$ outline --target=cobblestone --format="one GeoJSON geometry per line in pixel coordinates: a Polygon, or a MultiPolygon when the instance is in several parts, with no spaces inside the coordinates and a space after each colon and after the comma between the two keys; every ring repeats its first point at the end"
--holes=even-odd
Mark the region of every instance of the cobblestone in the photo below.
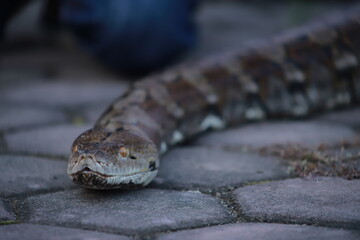
{"type": "Polygon", "coordinates": [[[66,173],[67,165],[67,161],[54,160],[50,160],[43,158],[39,158],[24,156],[18,156],[0,155],[0,161],[2,173],[0,175],[0,196],[7,196],[16,194],[20,194],[55,189],[64,189],[73,186],[66,173]]]}
{"type": "Polygon", "coordinates": [[[46,46],[41,48],[23,49],[22,51],[6,52],[2,54],[2,59],[0,59],[0,67],[2,74],[0,74],[0,80],[8,81],[13,80],[18,81],[26,78],[27,80],[32,82],[41,79],[44,81],[60,81],[77,82],[86,81],[86,83],[91,82],[98,82],[100,78],[102,82],[119,82],[117,77],[116,80],[111,74],[98,64],[98,62],[94,59],[90,58],[90,56],[72,46],[68,46],[68,49],[64,49],[46,46]],[[21,68],[22,72],[15,71],[21,68]]]}
{"type": "Polygon", "coordinates": [[[201,138],[197,141],[197,144],[211,146],[215,146],[219,147],[224,146],[249,146],[257,148],[278,144],[298,144],[311,147],[316,147],[322,144],[334,144],[353,137],[356,133],[352,130],[344,126],[312,122],[274,122],[268,123],[258,123],[247,125],[232,129],[220,132],[215,132],[207,135],[201,138]]]}
{"type": "Polygon", "coordinates": [[[282,166],[279,159],[272,157],[263,157],[254,154],[234,153],[200,147],[190,147],[186,148],[181,148],[173,150],[163,157],[158,176],[155,180],[155,186],[163,186],[181,188],[215,188],[237,186],[244,183],[254,181],[258,181],[283,178],[287,176],[286,168],[282,166]]]}
{"type": "Polygon", "coordinates": [[[107,109],[108,105],[106,104],[99,104],[95,105],[95,104],[91,106],[84,109],[84,116],[86,120],[86,122],[90,123],[94,123],[98,120],[102,113],[107,109]]]}
{"type": "Polygon", "coordinates": [[[4,206],[6,205],[1,201],[0,202],[0,225],[1,223],[2,222],[7,221],[11,221],[15,220],[15,216],[14,213],[10,212],[10,210],[4,206]]]}
{"type": "Polygon", "coordinates": [[[271,222],[283,222],[301,224],[310,224],[323,225],[327,226],[360,229],[360,180],[354,180],[350,181],[338,178],[324,178],[306,179],[292,179],[257,185],[240,188],[235,191],[236,198],[244,215],[253,220],[271,222]]]}
{"type": "Polygon", "coordinates": [[[310,240],[334,240],[343,239],[352,240],[359,239],[359,236],[352,232],[343,230],[307,226],[276,224],[252,223],[239,223],[213,227],[182,231],[161,235],[156,240],[186,240],[190,239],[205,240],[221,240],[219,239],[235,240],[239,239],[244,240],[264,240],[262,239],[271,240],[301,240],[305,239],[310,240]]]}
{"type": "Polygon", "coordinates": [[[125,192],[109,192],[89,191],[78,189],[77,190],[55,193],[32,197],[28,198],[25,203],[28,214],[25,220],[33,223],[57,225],[98,230],[123,234],[136,234],[185,228],[204,226],[210,224],[217,224],[226,223],[232,220],[231,216],[227,212],[218,202],[215,198],[196,192],[184,192],[164,190],[146,189],[137,191],[125,192]]]}
{"type": "MultiPolygon", "coordinates": [[[[49,36],[57,41],[45,42],[40,32],[30,43],[21,34],[20,43],[16,41],[16,34],[5,39],[0,58],[0,239],[155,239],[359,239],[359,180],[348,181],[340,178],[292,179],[294,172],[300,176],[319,175],[359,179],[359,143],[352,137],[359,132],[359,109],[341,110],[307,120],[245,124],[237,128],[201,136],[199,140],[172,150],[161,159],[160,173],[153,183],[145,189],[132,191],[92,191],[83,189],[70,182],[65,172],[71,144],[76,136],[93,125],[108,104],[124,92],[130,81],[103,69],[99,64],[86,56],[62,33],[49,36]],[[316,147],[323,142],[332,146],[316,147]]],[[[258,43],[254,38],[264,39],[282,30],[321,15],[331,9],[340,9],[352,3],[318,2],[290,4],[286,3],[253,3],[204,1],[204,5],[199,8],[198,16],[201,43],[193,53],[187,56],[188,60],[242,47],[258,43]]],[[[26,10],[28,17],[40,16],[42,1],[33,1],[38,11],[26,10]]],[[[30,21],[25,19],[26,24],[10,24],[10,28],[16,26],[27,32],[30,21]]],[[[14,33],[8,26],[7,33],[14,33]]]]}
{"type": "Polygon", "coordinates": [[[56,126],[52,126],[36,128],[28,130],[17,131],[17,132],[5,134],[5,140],[10,151],[32,153],[37,154],[41,154],[62,156],[69,157],[71,145],[75,138],[79,135],[84,131],[91,128],[91,125],[80,126],[68,125],[58,125],[56,126]]]}
{"type": "Polygon", "coordinates": [[[86,104],[104,102],[109,104],[118,96],[125,91],[126,87],[125,83],[107,83],[105,82],[101,84],[89,83],[84,84],[80,82],[75,82],[70,84],[65,82],[56,82],[50,83],[34,84],[26,87],[18,86],[10,87],[0,90],[0,101],[23,104],[23,103],[46,106],[60,106],[73,107],[86,104]]]}
{"type": "Polygon", "coordinates": [[[60,111],[52,109],[46,109],[42,108],[30,107],[8,106],[10,107],[0,107],[0,130],[5,130],[23,127],[35,126],[39,126],[42,124],[56,123],[65,122],[66,119],[64,114],[60,111]]]}
{"type": "Polygon", "coordinates": [[[20,239],[35,240],[50,240],[48,239],[57,240],[73,240],[78,239],[101,240],[130,240],[131,238],[125,236],[109,234],[105,233],[101,233],[93,231],[74,229],[60,227],[48,226],[29,224],[14,224],[10,225],[0,226],[0,236],[7,240],[16,240],[20,239]]]}

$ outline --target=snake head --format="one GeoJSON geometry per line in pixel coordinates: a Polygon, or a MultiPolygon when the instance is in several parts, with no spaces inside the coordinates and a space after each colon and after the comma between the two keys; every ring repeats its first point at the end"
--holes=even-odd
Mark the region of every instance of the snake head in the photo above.
{"type": "Polygon", "coordinates": [[[156,175],[158,171],[159,160],[157,148],[153,142],[146,137],[129,130],[122,130],[111,132],[105,129],[91,129],[86,131],[76,138],[72,146],[72,153],[69,159],[67,172],[70,178],[76,183],[84,187],[95,189],[133,188],[147,185],[156,175]]]}

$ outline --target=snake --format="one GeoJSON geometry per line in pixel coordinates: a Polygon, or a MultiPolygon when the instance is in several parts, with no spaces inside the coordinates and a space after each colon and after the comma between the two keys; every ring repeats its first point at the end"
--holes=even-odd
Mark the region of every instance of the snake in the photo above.
{"type": "Polygon", "coordinates": [[[72,144],[67,173],[74,183],[86,188],[97,189],[131,189],[145,187],[155,178],[158,172],[161,156],[174,146],[210,130],[217,130],[249,122],[272,118],[302,118],[323,111],[355,104],[360,98],[360,9],[350,14],[342,14],[284,34],[230,53],[222,54],[196,62],[186,63],[147,76],[133,83],[125,93],[114,101],[100,117],[93,127],[78,136],[72,144]]]}

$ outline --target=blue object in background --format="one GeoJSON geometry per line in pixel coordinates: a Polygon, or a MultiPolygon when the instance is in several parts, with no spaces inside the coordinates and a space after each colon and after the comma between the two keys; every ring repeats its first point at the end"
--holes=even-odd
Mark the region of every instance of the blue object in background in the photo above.
{"type": "Polygon", "coordinates": [[[62,23],[69,27],[79,40],[82,45],[107,65],[116,70],[135,73],[146,72],[160,68],[174,61],[174,59],[194,46],[196,42],[196,29],[194,21],[194,13],[197,4],[197,0],[62,0],[60,3],[60,19],[62,23]]]}

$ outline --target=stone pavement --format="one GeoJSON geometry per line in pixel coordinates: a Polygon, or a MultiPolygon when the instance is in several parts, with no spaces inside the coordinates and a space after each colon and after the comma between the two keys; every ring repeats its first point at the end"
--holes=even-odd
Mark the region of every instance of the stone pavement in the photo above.
{"type": "MultiPolygon", "coordinates": [[[[239,239],[360,239],[360,120],[360,108],[351,108],[318,115],[306,120],[252,123],[223,131],[203,135],[185,145],[174,148],[163,157],[158,177],[145,189],[133,191],[93,191],[80,188],[71,183],[66,174],[67,159],[73,139],[84,130],[89,128],[109,103],[126,90],[130,82],[114,76],[78,50],[68,46],[35,45],[31,47],[15,46],[8,40],[10,48],[3,52],[0,57],[0,239],[239,239]]],[[[261,6],[248,4],[210,2],[200,10],[199,16],[204,42],[189,58],[193,58],[242,44],[246,40],[268,36],[336,8],[342,8],[346,4],[311,4],[296,6],[286,4],[261,6]],[[307,19],[300,19],[292,14],[300,8],[306,8],[307,19]]]]}

